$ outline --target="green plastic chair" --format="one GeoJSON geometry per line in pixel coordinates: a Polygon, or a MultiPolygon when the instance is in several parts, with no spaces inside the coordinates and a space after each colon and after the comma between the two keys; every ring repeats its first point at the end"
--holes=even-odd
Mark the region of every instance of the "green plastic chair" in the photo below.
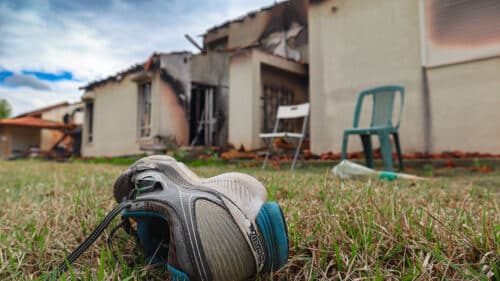
{"type": "Polygon", "coordinates": [[[353,127],[345,130],[343,136],[342,155],[342,159],[346,159],[348,139],[349,135],[360,135],[363,147],[367,167],[373,168],[373,151],[371,139],[371,135],[378,135],[384,164],[384,170],[389,171],[393,171],[392,151],[391,148],[390,135],[393,136],[397,152],[400,171],[403,169],[403,164],[398,132],[404,101],[404,87],[389,85],[366,90],[360,93],[356,106],[353,127]],[[358,125],[364,98],[369,95],[373,97],[373,105],[370,128],[359,128],[358,125]],[[394,103],[396,92],[400,92],[400,110],[397,122],[395,126],[392,123],[392,118],[394,107],[394,103]]]}

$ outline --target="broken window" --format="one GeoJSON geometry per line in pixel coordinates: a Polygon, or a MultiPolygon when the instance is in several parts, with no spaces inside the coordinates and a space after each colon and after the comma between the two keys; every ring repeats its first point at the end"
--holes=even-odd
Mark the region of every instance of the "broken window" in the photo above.
{"type": "Polygon", "coordinates": [[[149,137],[151,134],[151,82],[147,82],[139,85],[138,107],[139,133],[139,137],[149,137]]]}
{"type": "MultiPolygon", "coordinates": [[[[269,83],[265,83],[263,86],[263,96],[261,97],[262,101],[263,109],[263,117],[262,132],[269,132],[273,131],[275,125],[278,107],[281,105],[294,105],[294,91],[285,86],[281,85],[277,85],[269,83]]],[[[284,130],[294,132],[298,128],[300,128],[300,123],[297,123],[298,120],[285,120],[284,122],[280,122],[282,127],[277,130],[284,130]]]]}
{"type": "Polygon", "coordinates": [[[228,38],[226,35],[225,37],[218,39],[215,40],[211,42],[208,42],[207,45],[208,50],[223,50],[227,48],[228,42],[228,38]]]}
{"type": "Polygon", "coordinates": [[[193,83],[191,89],[190,114],[190,145],[217,145],[215,135],[216,137],[218,108],[217,97],[217,91],[215,86],[196,83],[193,83]]]}
{"type": "Polygon", "coordinates": [[[92,143],[93,139],[93,125],[94,103],[92,102],[88,102],[85,106],[85,113],[87,126],[87,141],[88,143],[92,143]]]}

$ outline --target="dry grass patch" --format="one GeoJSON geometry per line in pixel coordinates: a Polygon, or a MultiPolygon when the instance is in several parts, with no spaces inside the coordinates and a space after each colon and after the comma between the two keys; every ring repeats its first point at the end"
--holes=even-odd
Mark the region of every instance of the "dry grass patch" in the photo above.
{"type": "MultiPolygon", "coordinates": [[[[399,280],[492,279],[500,277],[500,214],[498,203],[500,196],[500,171],[484,175],[476,175],[463,171],[439,177],[430,182],[381,181],[368,178],[340,182],[331,175],[328,168],[307,167],[292,173],[276,170],[243,169],[232,166],[218,167],[201,167],[193,169],[200,175],[209,176],[235,169],[251,174],[263,182],[268,189],[269,200],[276,200],[283,208],[288,223],[291,255],[285,267],[271,276],[259,276],[258,280],[349,280],[356,279],[399,280]]],[[[115,204],[112,198],[111,186],[116,176],[127,167],[102,164],[62,164],[32,161],[0,162],[0,252],[0,280],[28,280],[40,278],[53,268],[85,238],[115,204]]],[[[127,267],[139,254],[134,241],[121,231],[115,240],[115,250],[122,253],[116,262],[102,238],[81,257],[67,274],[67,279],[84,280],[166,280],[166,270],[138,265],[127,267]]]]}

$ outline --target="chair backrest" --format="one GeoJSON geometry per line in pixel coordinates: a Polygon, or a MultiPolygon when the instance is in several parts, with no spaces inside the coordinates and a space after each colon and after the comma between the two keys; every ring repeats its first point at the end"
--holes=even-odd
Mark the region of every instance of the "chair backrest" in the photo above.
{"type": "Polygon", "coordinates": [[[366,90],[360,93],[356,107],[353,127],[357,128],[359,124],[359,119],[361,112],[363,100],[365,96],[371,95],[373,98],[373,103],[371,120],[370,125],[372,127],[388,127],[399,128],[400,120],[404,102],[404,87],[391,85],[389,86],[383,86],[366,90]],[[395,125],[392,124],[392,118],[394,107],[394,101],[397,92],[400,92],[400,110],[397,121],[395,125]]]}
{"type": "Polygon", "coordinates": [[[279,106],[278,109],[277,115],[277,119],[285,119],[302,118],[308,116],[310,111],[310,104],[308,103],[304,103],[304,104],[285,106],[279,106]]]}

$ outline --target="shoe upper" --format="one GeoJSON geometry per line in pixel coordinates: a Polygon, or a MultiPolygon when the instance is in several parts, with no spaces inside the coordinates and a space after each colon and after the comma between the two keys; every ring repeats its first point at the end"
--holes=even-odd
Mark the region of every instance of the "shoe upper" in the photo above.
{"type": "Polygon", "coordinates": [[[246,280],[262,270],[267,271],[276,270],[284,264],[288,255],[288,243],[285,222],[279,206],[266,203],[267,195],[265,187],[257,180],[249,175],[238,173],[227,173],[209,178],[200,178],[183,164],[168,156],[149,156],[138,161],[119,177],[115,184],[115,195],[121,196],[135,188],[137,193],[131,207],[122,214],[137,221],[137,231],[145,252],[151,262],[166,261],[174,278],[197,280],[246,280]]]}

